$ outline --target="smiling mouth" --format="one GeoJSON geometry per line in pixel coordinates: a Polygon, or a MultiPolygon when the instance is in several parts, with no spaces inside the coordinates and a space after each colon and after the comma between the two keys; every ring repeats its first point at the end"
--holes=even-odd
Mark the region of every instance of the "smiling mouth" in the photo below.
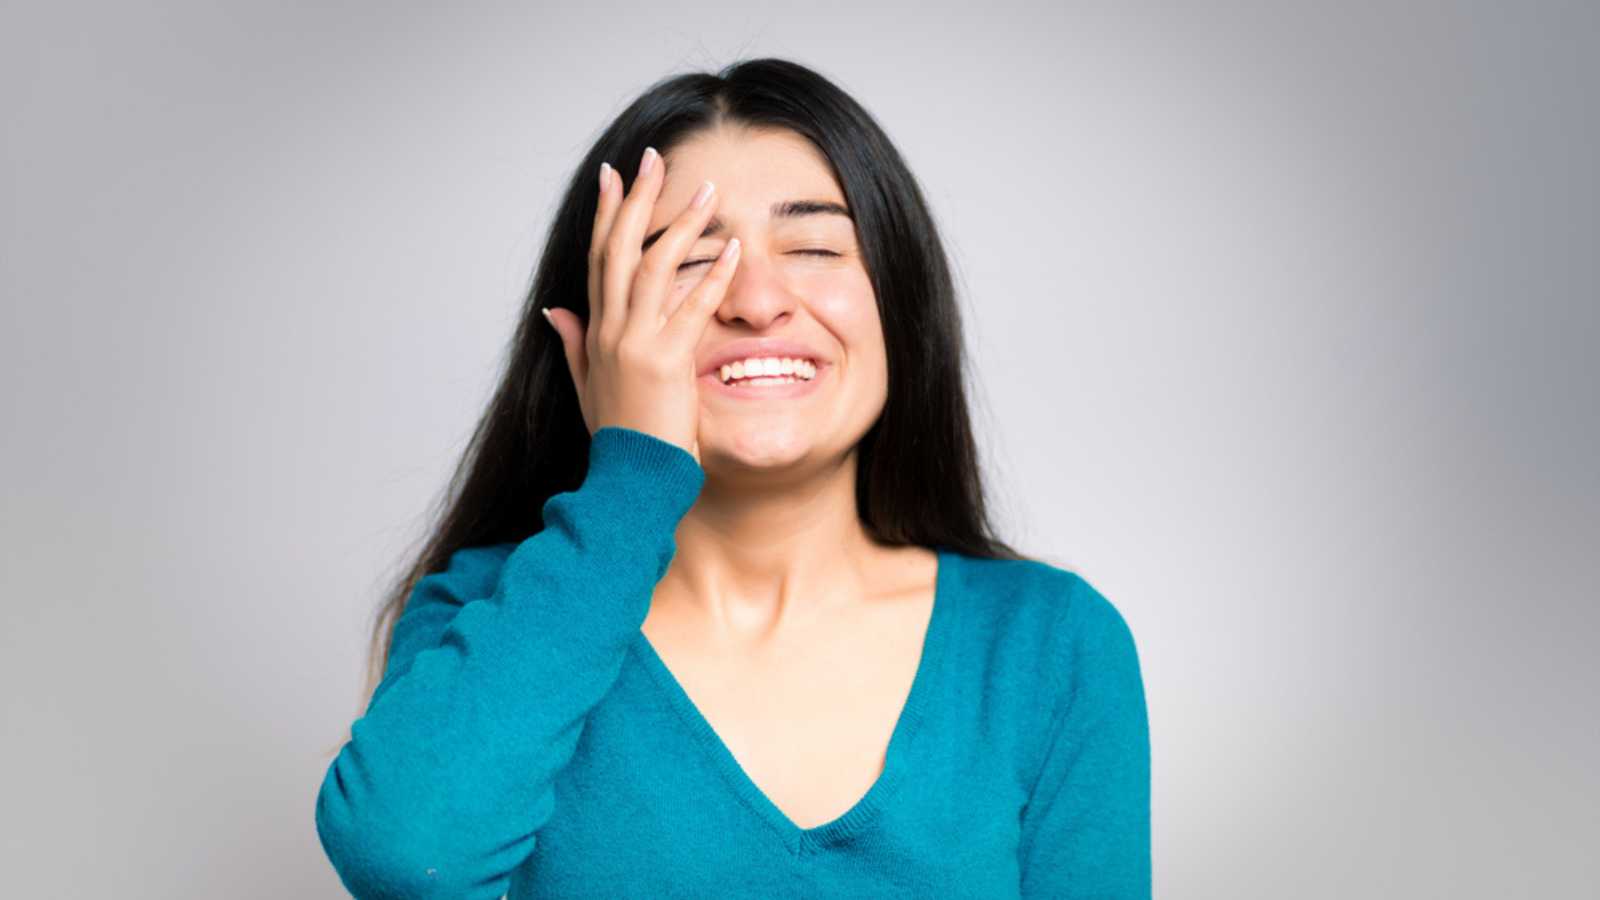
{"type": "Polygon", "coordinates": [[[721,384],[733,386],[749,385],[756,386],[808,382],[815,378],[819,367],[815,360],[807,358],[773,358],[753,359],[723,365],[714,375],[721,384]]]}
{"type": "Polygon", "coordinates": [[[817,390],[832,364],[818,364],[813,368],[805,368],[800,371],[787,374],[742,376],[723,381],[721,372],[711,372],[701,377],[710,385],[712,390],[725,396],[756,399],[763,397],[778,399],[808,395],[817,390]]]}

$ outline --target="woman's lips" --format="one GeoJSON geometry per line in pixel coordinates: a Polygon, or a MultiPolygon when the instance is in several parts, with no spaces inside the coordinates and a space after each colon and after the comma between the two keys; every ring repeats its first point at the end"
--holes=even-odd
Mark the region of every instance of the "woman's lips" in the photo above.
{"type": "Polygon", "coordinates": [[[755,401],[766,399],[790,399],[803,397],[815,391],[820,383],[831,372],[832,364],[818,363],[812,379],[783,384],[757,385],[725,384],[721,380],[717,371],[699,377],[712,394],[738,400],[755,401]]]}

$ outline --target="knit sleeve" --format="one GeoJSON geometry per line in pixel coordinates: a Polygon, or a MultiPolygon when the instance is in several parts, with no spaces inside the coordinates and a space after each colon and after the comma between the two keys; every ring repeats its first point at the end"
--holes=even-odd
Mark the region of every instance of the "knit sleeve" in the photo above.
{"type": "Polygon", "coordinates": [[[1071,573],[1060,634],[1062,638],[1053,664],[1061,679],[1060,706],[1055,713],[1040,774],[1022,813],[1020,855],[1022,897],[1143,899],[1151,897],[1150,752],[1147,711],[1138,656],[1131,630],[1117,609],[1082,578],[1071,573]]]}
{"type": "Polygon", "coordinates": [[[687,450],[643,432],[607,426],[593,435],[586,478],[578,489],[552,496],[543,507],[544,529],[514,545],[457,551],[446,570],[420,579],[396,628],[384,678],[321,782],[314,819],[325,852],[347,889],[356,897],[499,898],[508,891],[511,873],[532,853],[539,828],[555,813],[554,780],[574,752],[586,716],[613,686],[630,642],[646,618],[655,586],[675,553],[675,526],[698,496],[705,474],[687,450]]]}

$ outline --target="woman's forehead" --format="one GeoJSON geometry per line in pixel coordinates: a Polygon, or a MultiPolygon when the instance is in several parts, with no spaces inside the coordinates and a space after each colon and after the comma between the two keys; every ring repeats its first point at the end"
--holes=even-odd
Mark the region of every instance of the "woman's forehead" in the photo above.
{"type": "Polygon", "coordinates": [[[715,139],[699,147],[685,146],[681,155],[666,154],[666,179],[651,217],[650,233],[664,227],[683,212],[704,180],[714,182],[718,195],[715,222],[737,221],[742,224],[779,226],[808,223],[826,226],[828,222],[852,223],[845,198],[830,169],[814,149],[808,151],[776,143],[715,146],[715,139]]]}
{"type": "MultiPolygon", "coordinates": [[[[756,192],[765,187],[787,194],[797,190],[813,194],[826,190],[836,195],[830,199],[840,199],[830,166],[824,156],[811,142],[791,131],[779,129],[737,130],[720,129],[694,135],[665,152],[667,187],[683,187],[677,182],[689,182],[688,189],[691,195],[705,179],[715,182],[719,190],[756,192]]],[[[783,198],[769,196],[764,202],[783,198]]]]}

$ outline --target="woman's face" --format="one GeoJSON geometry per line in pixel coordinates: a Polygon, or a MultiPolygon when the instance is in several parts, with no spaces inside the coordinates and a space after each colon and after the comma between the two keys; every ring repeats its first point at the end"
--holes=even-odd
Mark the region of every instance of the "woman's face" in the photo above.
{"type": "Polygon", "coordinates": [[[823,156],[807,140],[788,130],[725,128],[698,134],[665,151],[665,181],[646,232],[651,235],[680,216],[703,181],[715,182],[717,201],[709,233],[693,243],[664,303],[669,314],[699,282],[728,238],[739,237],[742,253],[729,287],[696,348],[699,395],[699,448],[707,472],[725,477],[798,463],[824,465],[849,453],[882,412],[887,392],[886,353],[875,298],[850,216],[828,211],[774,211],[774,206],[799,201],[846,206],[844,196],[823,156]],[[808,382],[770,386],[722,383],[720,361],[732,353],[738,357],[808,357],[816,363],[816,376],[808,382]],[[765,349],[750,341],[782,341],[793,346],[765,349]]]}

